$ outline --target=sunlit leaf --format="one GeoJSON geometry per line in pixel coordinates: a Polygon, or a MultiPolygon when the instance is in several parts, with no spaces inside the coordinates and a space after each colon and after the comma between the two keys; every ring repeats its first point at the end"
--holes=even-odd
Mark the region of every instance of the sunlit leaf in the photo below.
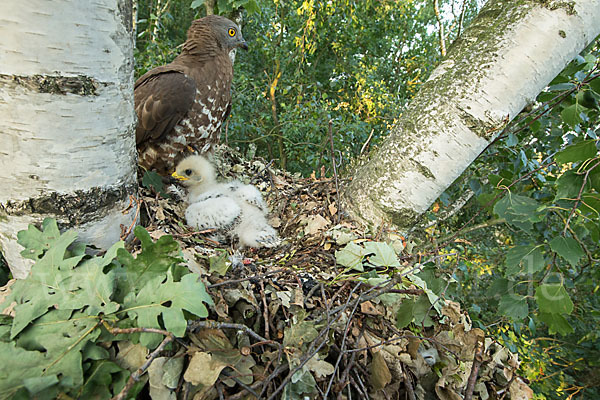
{"type": "Polygon", "coordinates": [[[514,294],[507,294],[501,297],[498,310],[501,314],[505,315],[515,320],[520,320],[526,317],[529,313],[529,309],[526,297],[520,295],[514,294]]]}
{"type": "Polygon", "coordinates": [[[591,158],[597,155],[598,151],[596,145],[596,141],[592,140],[587,140],[566,147],[565,149],[555,154],[555,159],[557,163],[562,164],[570,162],[577,162],[586,160],[591,158]]]}
{"type": "Polygon", "coordinates": [[[535,297],[541,312],[550,313],[567,314],[571,314],[574,308],[574,305],[564,287],[559,284],[545,284],[537,287],[536,290],[535,297]]]}
{"type": "Polygon", "coordinates": [[[578,242],[574,239],[569,237],[558,236],[550,241],[550,245],[551,249],[557,253],[562,257],[568,261],[572,266],[576,266],[581,258],[584,254],[582,249],[578,242]]]}
{"type": "Polygon", "coordinates": [[[550,334],[556,334],[567,335],[573,333],[574,331],[573,327],[569,323],[563,315],[555,313],[546,313],[540,312],[538,318],[548,326],[550,334]]]}

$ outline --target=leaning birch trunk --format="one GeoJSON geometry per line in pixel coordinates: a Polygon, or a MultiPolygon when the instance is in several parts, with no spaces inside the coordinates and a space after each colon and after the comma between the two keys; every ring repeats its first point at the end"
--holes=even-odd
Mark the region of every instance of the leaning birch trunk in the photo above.
{"type": "Polygon", "coordinates": [[[358,170],[344,194],[346,208],[355,219],[367,225],[378,226],[384,223],[391,223],[403,229],[411,227],[418,218],[496,137],[508,121],[512,120],[560,71],[600,33],[600,0],[578,0],[571,2],[559,2],[519,1],[489,0],[475,20],[448,52],[447,58],[440,64],[402,115],[388,137],[368,162],[358,170]]]}
{"type": "Polygon", "coordinates": [[[25,6],[21,0],[2,0],[0,7],[0,248],[15,278],[24,278],[29,271],[31,261],[20,257],[21,246],[16,242],[18,232],[32,223],[38,224],[46,217],[56,218],[62,228],[76,227],[81,240],[104,248],[119,240],[122,224],[127,227],[134,221],[135,209],[122,213],[129,203],[129,197],[137,191],[134,135],[135,121],[133,106],[133,44],[131,30],[131,0],[62,1],[32,0],[25,6]]]}

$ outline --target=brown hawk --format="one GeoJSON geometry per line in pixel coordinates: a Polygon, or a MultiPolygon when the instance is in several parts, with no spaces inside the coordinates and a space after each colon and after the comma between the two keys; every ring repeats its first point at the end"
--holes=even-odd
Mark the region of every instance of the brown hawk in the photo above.
{"type": "Polygon", "coordinates": [[[210,15],[193,22],[187,33],[187,39],[180,54],[169,64],[152,69],[136,81],[134,90],[135,108],[138,119],[136,139],[140,165],[148,170],[152,168],[162,173],[171,171],[177,162],[188,154],[191,147],[201,154],[207,153],[219,140],[221,126],[228,116],[231,108],[231,84],[233,76],[233,65],[228,52],[239,46],[247,51],[247,45],[237,24],[222,16],[210,15]]]}

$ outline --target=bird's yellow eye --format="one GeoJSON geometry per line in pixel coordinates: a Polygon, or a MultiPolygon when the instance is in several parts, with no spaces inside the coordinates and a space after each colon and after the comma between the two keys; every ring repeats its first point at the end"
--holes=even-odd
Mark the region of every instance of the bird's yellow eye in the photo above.
{"type": "Polygon", "coordinates": [[[228,33],[230,37],[234,37],[236,34],[236,30],[233,28],[229,28],[228,33]]]}

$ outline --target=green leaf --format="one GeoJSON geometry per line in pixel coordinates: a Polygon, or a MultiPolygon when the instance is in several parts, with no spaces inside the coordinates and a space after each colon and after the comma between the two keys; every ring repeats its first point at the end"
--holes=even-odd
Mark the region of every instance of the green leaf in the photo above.
{"type": "Polygon", "coordinates": [[[76,282],[74,282],[72,271],[81,260],[84,255],[64,259],[67,247],[74,241],[77,235],[74,231],[69,231],[59,236],[59,237],[42,258],[35,263],[29,276],[23,280],[17,280],[12,287],[11,293],[6,300],[6,305],[13,301],[17,303],[15,307],[15,314],[11,331],[11,339],[21,332],[32,321],[47,312],[47,310],[55,305],[59,305],[64,308],[63,304],[68,302],[70,307],[80,308],[86,305],[89,296],[81,293],[78,296],[70,290],[76,282]]]}
{"type": "Polygon", "coordinates": [[[385,242],[366,242],[364,246],[367,254],[373,254],[369,258],[369,262],[375,266],[390,267],[399,267],[400,263],[393,248],[385,242]]]}
{"type": "MultiPolygon", "coordinates": [[[[41,386],[41,390],[48,390],[49,386],[45,385],[57,379],[57,374],[47,374],[40,382],[40,378],[43,374],[43,369],[47,362],[47,355],[40,351],[30,351],[17,346],[15,342],[0,342],[0,352],[5,360],[10,360],[10,363],[4,362],[0,364],[0,393],[7,398],[13,398],[15,394],[21,390],[26,383],[33,390],[41,386]]],[[[27,397],[31,397],[37,392],[33,392],[27,397]]]]}
{"type": "Polygon", "coordinates": [[[204,4],[205,2],[205,0],[193,0],[190,6],[190,8],[194,9],[198,8],[204,4]]]}
{"type": "Polygon", "coordinates": [[[162,179],[160,175],[153,171],[146,171],[143,176],[142,181],[142,185],[148,189],[153,190],[157,193],[162,197],[169,200],[170,196],[166,191],[162,179]]]}
{"type": "Polygon", "coordinates": [[[47,376],[43,376],[28,378],[23,380],[23,385],[27,390],[31,394],[36,394],[53,386],[59,382],[59,381],[56,375],[51,375],[47,376]]]}
{"type": "Polygon", "coordinates": [[[113,393],[118,393],[122,388],[113,386],[113,382],[117,382],[120,380],[115,378],[114,374],[124,375],[128,375],[129,373],[112,361],[106,360],[101,360],[99,361],[94,361],[89,369],[86,373],[89,377],[80,389],[81,393],[78,398],[85,399],[109,399],[113,397],[113,393]],[[110,388],[113,387],[113,390],[111,394],[110,388]]]}
{"type": "MultiPolygon", "coordinates": [[[[174,282],[170,270],[166,275],[166,282],[164,276],[158,276],[148,281],[136,296],[132,293],[125,298],[125,306],[131,319],[136,319],[138,327],[154,328],[163,329],[159,321],[159,315],[164,323],[164,328],[178,337],[182,337],[185,333],[187,325],[183,309],[201,318],[208,317],[208,311],[203,303],[213,304],[212,299],[208,294],[203,283],[196,274],[188,274],[182,277],[181,282],[174,282]]],[[[141,343],[149,348],[155,347],[161,339],[160,334],[142,333],[140,337],[141,343]]]]}
{"type": "Polygon", "coordinates": [[[304,349],[319,335],[314,321],[307,321],[303,320],[292,324],[291,326],[284,329],[284,336],[283,345],[286,347],[294,347],[300,349],[304,349]]]}
{"type": "Polygon", "coordinates": [[[514,320],[521,320],[529,314],[529,310],[527,301],[526,297],[520,295],[514,294],[507,294],[501,297],[498,311],[502,314],[511,318],[514,320]]]}
{"type": "Polygon", "coordinates": [[[362,261],[364,257],[367,253],[365,249],[353,242],[350,242],[342,249],[335,252],[335,256],[337,263],[349,269],[354,269],[362,272],[364,269],[362,265],[362,261]]]}
{"type": "Polygon", "coordinates": [[[545,284],[537,287],[535,297],[541,312],[548,313],[567,314],[571,314],[574,308],[574,305],[564,287],[559,284],[545,284]]]}
{"type": "Polygon", "coordinates": [[[17,233],[18,243],[26,249],[21,252],[22,256],[26,258],[36,260],[56,242],[61,236],[56,222],[57,221],[51,218],[45,218],[42,224],[42,231],[39,230],[31,224],[28,226],[27,230],[21,231],[17,233]]]}
{"type": "Polygon", "coordinates": [[[578,174],[573,170],[568,170],[563,174],[556,180],[555,184],[557,188],[557,192],[555,197],[555,201],[562,199],[575,199],[578,195],[584,182],[584,177],[578,174]]]}
{"type": "Polygon", "coordinates": [[[409,325],[412,321],[414,317],[415,301],[408,299],[403,299],[401,304],[398,308],[396,316],[396,326],[398,329],[402,329],[409,325]]]}
{"type": "Polygon", "coordinates": [[[590,184],[596,191],[596,192],[600,193],[600,166],[596,166],[589,174],[588,177],[590,184]]]}
{"type": "Polygon", "coordinates": [[[555,154],[555,159],[557,163],[562,164],[573,162],[578,162],[587,160],[596,156],[598,152],[595,141],[593,140],[588,140],[567,146],[565,149],[555,154]]]}
{"type": "Polygon", "coordinates": [[[261,10],[256,0],[250,0],[245,3],[244,8],[250,15],[256,13],[260,13],[261,10]]]}
{"type": "Polygon", "coordinates": [[[134,235],[140,239],[142,248],[142,252],[135,258],[128,252],[124,249],[118,250],[117,255],[118,261],[124,266],[119,271],[118,290],[119,294],[116,298],[120,301],[128,294],[132,292],[136,293],[150,281],[158,277],[165,279],[166,272],[183,261],[183,260],[172,255],[179,251],[179,244],[169,235],[162,236],[154,243],[148,233],[143,227],[137,226],[134,230],[134,235]]]}
{"type": "Polygon", "coordinates": [[[217,251],[217,254],[209,257],[209,271],[211,274],[215,272],[220,276],[225,275],[231,266],[231,262],[230,262],[228,253],[224,250],[220,251],[217,251]]]}
{"type": "Polygon", "coordinates": [[[600,216],[600,194],[592,193],[587,193],[582,195],[582,199],[578,207],[580,209],[585,213],[592,214],[592,218],[598,220],[600,216]]]}
{"type": "Polygon", "coordinates": [[[433,326],[434,323],[431,317],[434,310],[430,301],[427,295],[420,295],[416,300],[414,304],[413,312],[414,318],[414,322],[419,325],[423,324],[424,327],[428,327],[433,326]]]}
{"type": "Polygon", "coordinates": [[[565,108],[561,113],[562,120],[568,125],[572,128],[578,124],[582,121],[580,114],[582,112],[586,109],[580,105],[576,103],[572,105],[565,108]]]}
{"type": "Polygon", "coordinates": [[[517,227],[525,231],[529,231],[533,228],[533,223],[541,221],[544,214],[538,210],[539,205],[537,201],[528,197],[508,193],[504,198],[497,202],[494,208],[494,212],[502,218],[506,219],[507,223],[517,227]]]}
{"type": "Polygon", "coordinates": [[[594,79],[588,84],[591,90],[593,90],[596,94],[600,95],[600,77],[599,79],[597,75],[595,79],[594,79]]]}
{"type": "Polygon", "coordinates": [[[567,335],[573,333],[574,331],[573,327],[571,326],[563,315],[554,313],[547,313],[539,312],[538,318],[548,326],[550,334],[556,334],[567,335]]]}
{"type": "Polygon", "coordinates": [[[61,235],[55,243],[33,267],[31,273],[26,279],[17,281],[13,286],[12,292],[7,301],[16,301],[15,311],[16,313],[11,331],[11,339],[20,333],[27,325],[53,307],[63,310],[75,310],[85,308],[88,315],[108,314],[118,310],[118,304],[110,300],[115,284],[115,277],[113,272],[103,273],[103,268],[111,263],[118,249],[123,249],[123,243],[119,242],[111,247],[104,257],[95,257],[85,260],[82,264],[83,254],[65,259],[66,249],[76,238],[76,232],[70,231],[61,235]]]}
{"type": "Polygon", "coordinates": [[[61,386],[75,388],[83,385],[82,351],[84,347],[95,340],[101,334],[97,321],[80,312],[73,313],[69,311],[52,310],[40,318],[20,334],[17,342],[18,346],[30,350],[42,350],[45,358],[39,362],[43,372],[38,375],[59,375],[61,386]]]}
{"type": "Polygon", "coordinates": [[[583,250],[577,241],[574,238],[558,236],[550,241],[550,246],[552,250],[565,259],[573,266],[575,267],[578,263],[581,258],[584,254],[583,250]]]}
{"type": "Polygon", "coordinates": [[[505,263],[506,267],[505,276],[510,276],[522,273],[534,273],[543,269],[545,264],[544,256],[542,252],[542,247],[530,245],[531,246],[516,246],[508,250],[505,263]]]}

